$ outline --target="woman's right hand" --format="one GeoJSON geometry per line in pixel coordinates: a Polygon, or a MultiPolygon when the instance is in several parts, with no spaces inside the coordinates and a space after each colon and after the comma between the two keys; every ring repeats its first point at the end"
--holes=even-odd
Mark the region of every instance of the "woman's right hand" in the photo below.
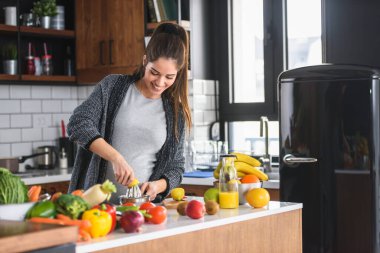
{"type": "Polygon", "coordinates": [[[90,150],[100,156],[106,160],[111,162],[115,176],[116,181],[122,185],[127,186],[133,181],[134,177],[134,172],[131,166],[127,162],[121,154],[110,145],[102,138],[98,138],[92,142],[89,148],[90,150]]]}
{"type": "Polygon", "coordinates": [[[123,156],[119,155],[115,159],[111,160],[111,162],[115,176],[116,181],[121,184],[125,186],[127,186],[132,182],[135,177],[134,176],[134,172],[132,168],[127,162],[124,158],[123,156]]]}

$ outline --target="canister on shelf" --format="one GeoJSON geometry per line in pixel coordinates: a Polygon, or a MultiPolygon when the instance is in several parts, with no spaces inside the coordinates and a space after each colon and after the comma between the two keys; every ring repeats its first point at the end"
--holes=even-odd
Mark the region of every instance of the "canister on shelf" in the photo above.
{"type": "Polygon", "coordinates": [[[47,55],[42,56],[42,74],[45,75],[53,75],[53,68],[52,59],[52,55],[45,54],[47,55]]]}

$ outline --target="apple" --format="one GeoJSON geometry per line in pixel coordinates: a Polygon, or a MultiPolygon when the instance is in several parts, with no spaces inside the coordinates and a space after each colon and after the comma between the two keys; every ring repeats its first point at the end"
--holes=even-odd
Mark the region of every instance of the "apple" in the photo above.
{"type": "Polygon", "coordinates": [[[193,219],[199,219],[203,217],[206,211],[205,206],[203,203],[197,200],[192,200],[190,201],[189,201],[186,207],[186,215],[193,219]]]}

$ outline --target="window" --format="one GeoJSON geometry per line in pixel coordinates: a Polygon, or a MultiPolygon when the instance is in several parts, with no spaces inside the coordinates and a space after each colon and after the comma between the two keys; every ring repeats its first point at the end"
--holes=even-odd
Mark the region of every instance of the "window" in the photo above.
{"type": "Polygon", "coordinates": [[[270,120],[270,145],[269,149],[272,154],[279,154],[276,148],[278,136],[277,107],[277,76],[286,69],[318,64],[322,63],[322,23],[321,0],[310,0],[306,1],[298,0],[227,0],[228,6],[229,28],[228,32],[229,36],[229,80],[221,80],[221,87],[227,87],[220,92],[220,117],[222,121],[227,123],[222,131],[222,136],[228,135],[229,146],[231,149],[255,153],[262,152],[260,134],[258,129],[260,116],[268,116],[270,120]]]}

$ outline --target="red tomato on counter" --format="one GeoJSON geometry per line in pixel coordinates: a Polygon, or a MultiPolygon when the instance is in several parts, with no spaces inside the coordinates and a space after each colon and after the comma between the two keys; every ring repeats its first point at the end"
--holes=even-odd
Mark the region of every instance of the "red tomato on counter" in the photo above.
{"type": "Polygon", "coordinates": [[[149,214],[153,217],[150,218],[147,218],[148,221],[154,224],[160,224],[165,221],[165,220],[167,216],[167,211],[165,207],[161,206],[155,206],[155,207],[148,209],[147,212],[149,214]]]}
{"type": "Polygon", "coordinates": [[[150,202],[145,202],[141,204],[139,208],[141,210],[147,210],[152,208],[156,206],[154,203],[150,202]]]}

